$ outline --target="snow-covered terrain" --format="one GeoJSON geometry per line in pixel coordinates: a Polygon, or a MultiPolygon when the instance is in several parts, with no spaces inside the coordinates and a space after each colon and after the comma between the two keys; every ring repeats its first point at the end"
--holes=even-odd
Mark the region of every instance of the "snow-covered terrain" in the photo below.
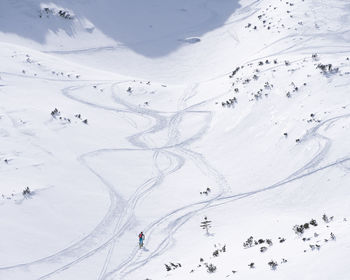
{"type": "Polygon", "coordinates": [[[349,280],[350,231],[350,3],[346,0],[283,0],[147,0],[0,0],[0,212],[0,280],[51,280],[181,279],[244,279],[309,280],[349,280]],[[138,249],[138,234],[142,230],[145,234],[145,247],[138,249]],[[211,222],[208,232],[199,226],[206,220],[211,222]]]}

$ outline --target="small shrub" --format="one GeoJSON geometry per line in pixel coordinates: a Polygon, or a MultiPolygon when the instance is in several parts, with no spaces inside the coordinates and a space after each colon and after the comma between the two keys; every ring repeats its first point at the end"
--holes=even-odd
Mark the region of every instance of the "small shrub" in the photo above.
{"type": "Polygon", "coordinates": [[[325,213],[322,217],[322,218],[325,223],[329,223],[329,219],[327,215],[325,213]]]}
{"type": "Polygon", "coordinates": [[[222,252],[226,252],[226,245],[224,245],[221,250],[222,252]]]}
{"type": "Polygon", "coordinates": [[[303,225],[296,225],[293,227],[293,231],[297,234],[302,234],[304,233],[304,229],[303,225]]]}
{"type": "Polygon", "coordinates": [[[312,54],[312,59],[315,61],[319,60],[318,59],[318,55],[319,54],[316,53],[312,54]]]}
{"type": "Polygon", "coordinates": [[[22,193],[24,197],[30,196],[32,193],[30,189],[28,188],[30,187],[26,187],[23,191],[22,193]]]}
{"type": "Polygon", "coordinates": [[[331,232],[331,234],[330,235],[332,240],[335,240],[336,239],[335,235],[331,232]]]}
{"type": "Polygon", "coordinates": [[[164,264],[166,268],[167,271],[171,271],[172,270],[170,266],[166,264],[164,264]]]}
{"type": "Polygon", "coordinates": [[[243,247],[246,248],[248,248],[253,246],[253,243],[254,241],[252,236],[248,238],[246,242],[243,243],[243,247]]]}
{"type": "Polygon", "coordinates": [[[55,117],[60,115],[60,114],[59,110],[56,108],[51,112],[51,116],[55,118],[57,118],[55,117]]]}
{"type": "Polygon", "coordinates": [[[264,246],[265,247],[261,247],[260,249],[260,253],[261,251],[262,253],[267,251],[268,248],[264,246]]]}
{"type": "Polygon", "coordinates": [[[229,78],[233,78],[237,73],[240,69],[240,67],[237,67],[232,73],[229,77],[229,78]]]}
{"type": "Polygon", "coordinates": [[[216,271],[217,267],[212,264],[208,264],[210,265],[207,265],[207,272],[210,273],[214,273],[216,271]]]}
{"type": "Polygon", "coordinates": [[[201,222],[200,227],[205,230],[206,230],[206,234],[209,235],[209,228],[211,228],[211,221],[206,218],[208,217],[204,217],[204,221],[201,222]]]}
{"type": "Polygon", "coordinates": [[[272,270],[275,270],[277,268],[278,264],[278,263],[272,260],[269,262],[268,263],[268,264],[272,270]]]}
{"type": "Polygon", "coordinates": [[[249,269],[251,269],[255,268],[255,264],[253,262],[247,265],[251,268],[249,269]]]}

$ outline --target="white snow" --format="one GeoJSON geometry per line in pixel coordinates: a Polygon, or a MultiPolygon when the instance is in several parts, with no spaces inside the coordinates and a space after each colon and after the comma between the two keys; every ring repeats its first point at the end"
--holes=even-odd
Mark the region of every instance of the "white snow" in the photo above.
{"type": "Polygon", "coordinates": [[[350,4],[343,0],[324,1],[220,0],[175,1],[65,0],[1,0],[0,8],[0,208],[2,215],[0,226],[0,279],[13,280],[52,279],[58,280],[165,279],[269,279],[350,280],[348,261],[350,255],[350,153],[349,149],[350,137],[350,4]],[[293,231],[293,226],[308,223],[315,218],[318,226],[309,225],[302,235],[293,231]],[[243,244],[250,236],[264,242],[245,249],[243,244]],[[199,227],[205,216],[212,222],[208,235],[199,227]],[[145,233],[145,247],[139,250],[137,241],[140,230],[145,233]],[[272,260],[279,264],[273,271],[267,263],[272,260]],[[207,273],[209,263],[217,267],[215,272],[207,273]],[[31,189],[31,195],[22,194],[27,186],[31,189]],[[326,222],[321,218],[325,213],[331,221],[326,222]],[[272,239],[271,247],[265,240],[272,239]]]}

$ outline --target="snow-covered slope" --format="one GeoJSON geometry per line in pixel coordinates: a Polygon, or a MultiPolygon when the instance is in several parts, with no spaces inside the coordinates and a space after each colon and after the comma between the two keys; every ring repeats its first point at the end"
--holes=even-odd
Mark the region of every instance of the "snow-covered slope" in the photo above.
{"type": "Polygon", "coordinates": [[[350,279],[347,265],[350,255],[349,187],[350,99],[350,4],[346,1],[292,1],[252,0],[145,1],[79,0],[75,1],[3,0],[0,4],[0,206],[2,215],[0,253],[0,279],[20,280],[45,279],[233,279],[350,279]],[[144,249],[138,249],[137,236],[141,230],[146,236],[144,249]],[[208,235],[200,226],[205,216],[212,222],[208,235]],[[28,186],[31,193],[22,194],[28,186]],[[242,245],[252,236],[247,245],[242,245]]]}

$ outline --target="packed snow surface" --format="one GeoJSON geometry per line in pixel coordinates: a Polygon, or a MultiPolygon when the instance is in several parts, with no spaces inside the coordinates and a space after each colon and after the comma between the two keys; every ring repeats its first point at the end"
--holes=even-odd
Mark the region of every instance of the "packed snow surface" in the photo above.
{"type": "Polygon", "coordinates": [[[147,0],[0,0],[0,213],[0,280],[23,280],[204,279],[349,280],[350,250],[350,3],[346,0],[279,1],[275,0],[147,0]],[[144,248],[138,249],[138,234],[142,230],[145,234],[144,248]],[[200,228],[206,220],[210,228],[200,228]]]}

